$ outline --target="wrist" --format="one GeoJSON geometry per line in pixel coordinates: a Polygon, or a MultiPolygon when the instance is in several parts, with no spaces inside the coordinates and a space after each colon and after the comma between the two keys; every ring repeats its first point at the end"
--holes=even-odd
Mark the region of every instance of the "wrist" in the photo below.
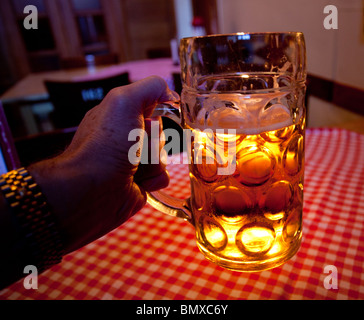
{"type": "Polygon", "coordinates": [[[8,225],[16,226],[18,240],[14,242],[23,249],[20,261],[16,264],[33,265],[41,272],[60,262],[64,253],[62,243],[57,224],[57,220],[55,216],[51,211],[38,185],[34,182],[33,178],[25,168],[11,171],[5,174],[0,177],[0,184],[1,190],[10,212],[13,223],[8,225]]]}
{"type": "Polygon", "coordinates": [[[67,165],[67,161],[60,161],[59,158],[54,158],[31,165],[28,169],[42,190],[47,202],[58,221],[60,232],[64,245],[65,254],[74,250],[75,236],[72,231],[72,226],[78,210],[80,210],[79,200],[86,191],[87,186],[83,183],[81,183],[87,179],[79,177],[81,173],[75,169],[75,166],[67,165]]]}

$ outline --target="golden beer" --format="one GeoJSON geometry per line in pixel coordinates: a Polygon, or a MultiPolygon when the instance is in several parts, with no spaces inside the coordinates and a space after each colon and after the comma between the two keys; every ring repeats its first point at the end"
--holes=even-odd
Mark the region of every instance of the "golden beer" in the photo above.
{"type": "Polygon", "coordinates": [[[192,129],[191,157],[190,172],[193,215],[198,246],[208,259],[225,268],[244,271],[245,266],[250,271],[258,271],[278,266],[294,255],[300,246],[303,198],[304,116],[299,123],[275,130],[249,134],[242,133],[235,135],[214,134],[192,129]],[[219,161],[219,152],[227,153],[228,143],[235,142],[236,157],[234,174],[226,175],[218,175],[218,168],[228,165],[219,161]]]}

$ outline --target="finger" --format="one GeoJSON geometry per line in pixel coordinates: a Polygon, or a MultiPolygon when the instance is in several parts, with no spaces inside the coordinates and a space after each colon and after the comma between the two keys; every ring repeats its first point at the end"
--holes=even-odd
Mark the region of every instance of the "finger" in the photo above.
{"type": "Polygon", "coordinates": [[[167,187],[170,179],[167,171],[163,171],[162,173],[154,177],[149,179],[145,179],[137,183],[143,190],[150,192],[156,191],[167,187]]]}
{"type": "Polygon", "coordinates": [[[146,118],[150,117],[156,105],[159,103],[178,99],[178,94],[169,89],[166,81],[161,78],[156,76],[152,76],[136,82],[130,85],[120,87],[112,90],[113,99],[117,100],[112,102],[118,105],[124,114],[137,114],[142,115],[146,118]],[[133,108],[133,112],[129,112],[131,108],[133,108]]]}

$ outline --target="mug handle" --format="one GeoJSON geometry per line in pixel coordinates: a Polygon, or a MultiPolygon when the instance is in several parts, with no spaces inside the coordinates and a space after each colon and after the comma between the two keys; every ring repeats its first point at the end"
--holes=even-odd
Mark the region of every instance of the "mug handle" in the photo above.
{"type": "MultiPolygon", "coordinates": [[[[193,224],[192,214],[191,209],[190,202],[190,198],[184,200],[173,197],[169,195],[162,191],[156,191],[152,192],[147,192],[147,201],[152,207],[161,212],[175,217],[181,218],[193,224]]],[[[181,121],[180,101],[169,101],[157,105],[154,110],[152,117],[165,116],[171,119],[180,125],[181,121]]]]}

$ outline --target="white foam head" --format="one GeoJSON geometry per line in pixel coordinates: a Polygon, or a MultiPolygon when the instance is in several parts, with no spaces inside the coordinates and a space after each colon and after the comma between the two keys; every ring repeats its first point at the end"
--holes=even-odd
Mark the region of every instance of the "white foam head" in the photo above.
{"type": "Polygon", "coordinates": [[[259,112],[257,116],[252,115],[247,109],[242,109],[245,111],[228,108],[223,108],[214,110],[206,117],[204,112],[200,117],[198,115],[195,123],[186,122],[189,127],[198,129],[202,131],[205,129],[210,129],[214,130],[219,129],[235,129],[237,134],[241,134],[254,135],[269,131],[278,130],[293,124],[293,121],[287,108],[280,104],[276,104],[265,110],[259,112]]]}

